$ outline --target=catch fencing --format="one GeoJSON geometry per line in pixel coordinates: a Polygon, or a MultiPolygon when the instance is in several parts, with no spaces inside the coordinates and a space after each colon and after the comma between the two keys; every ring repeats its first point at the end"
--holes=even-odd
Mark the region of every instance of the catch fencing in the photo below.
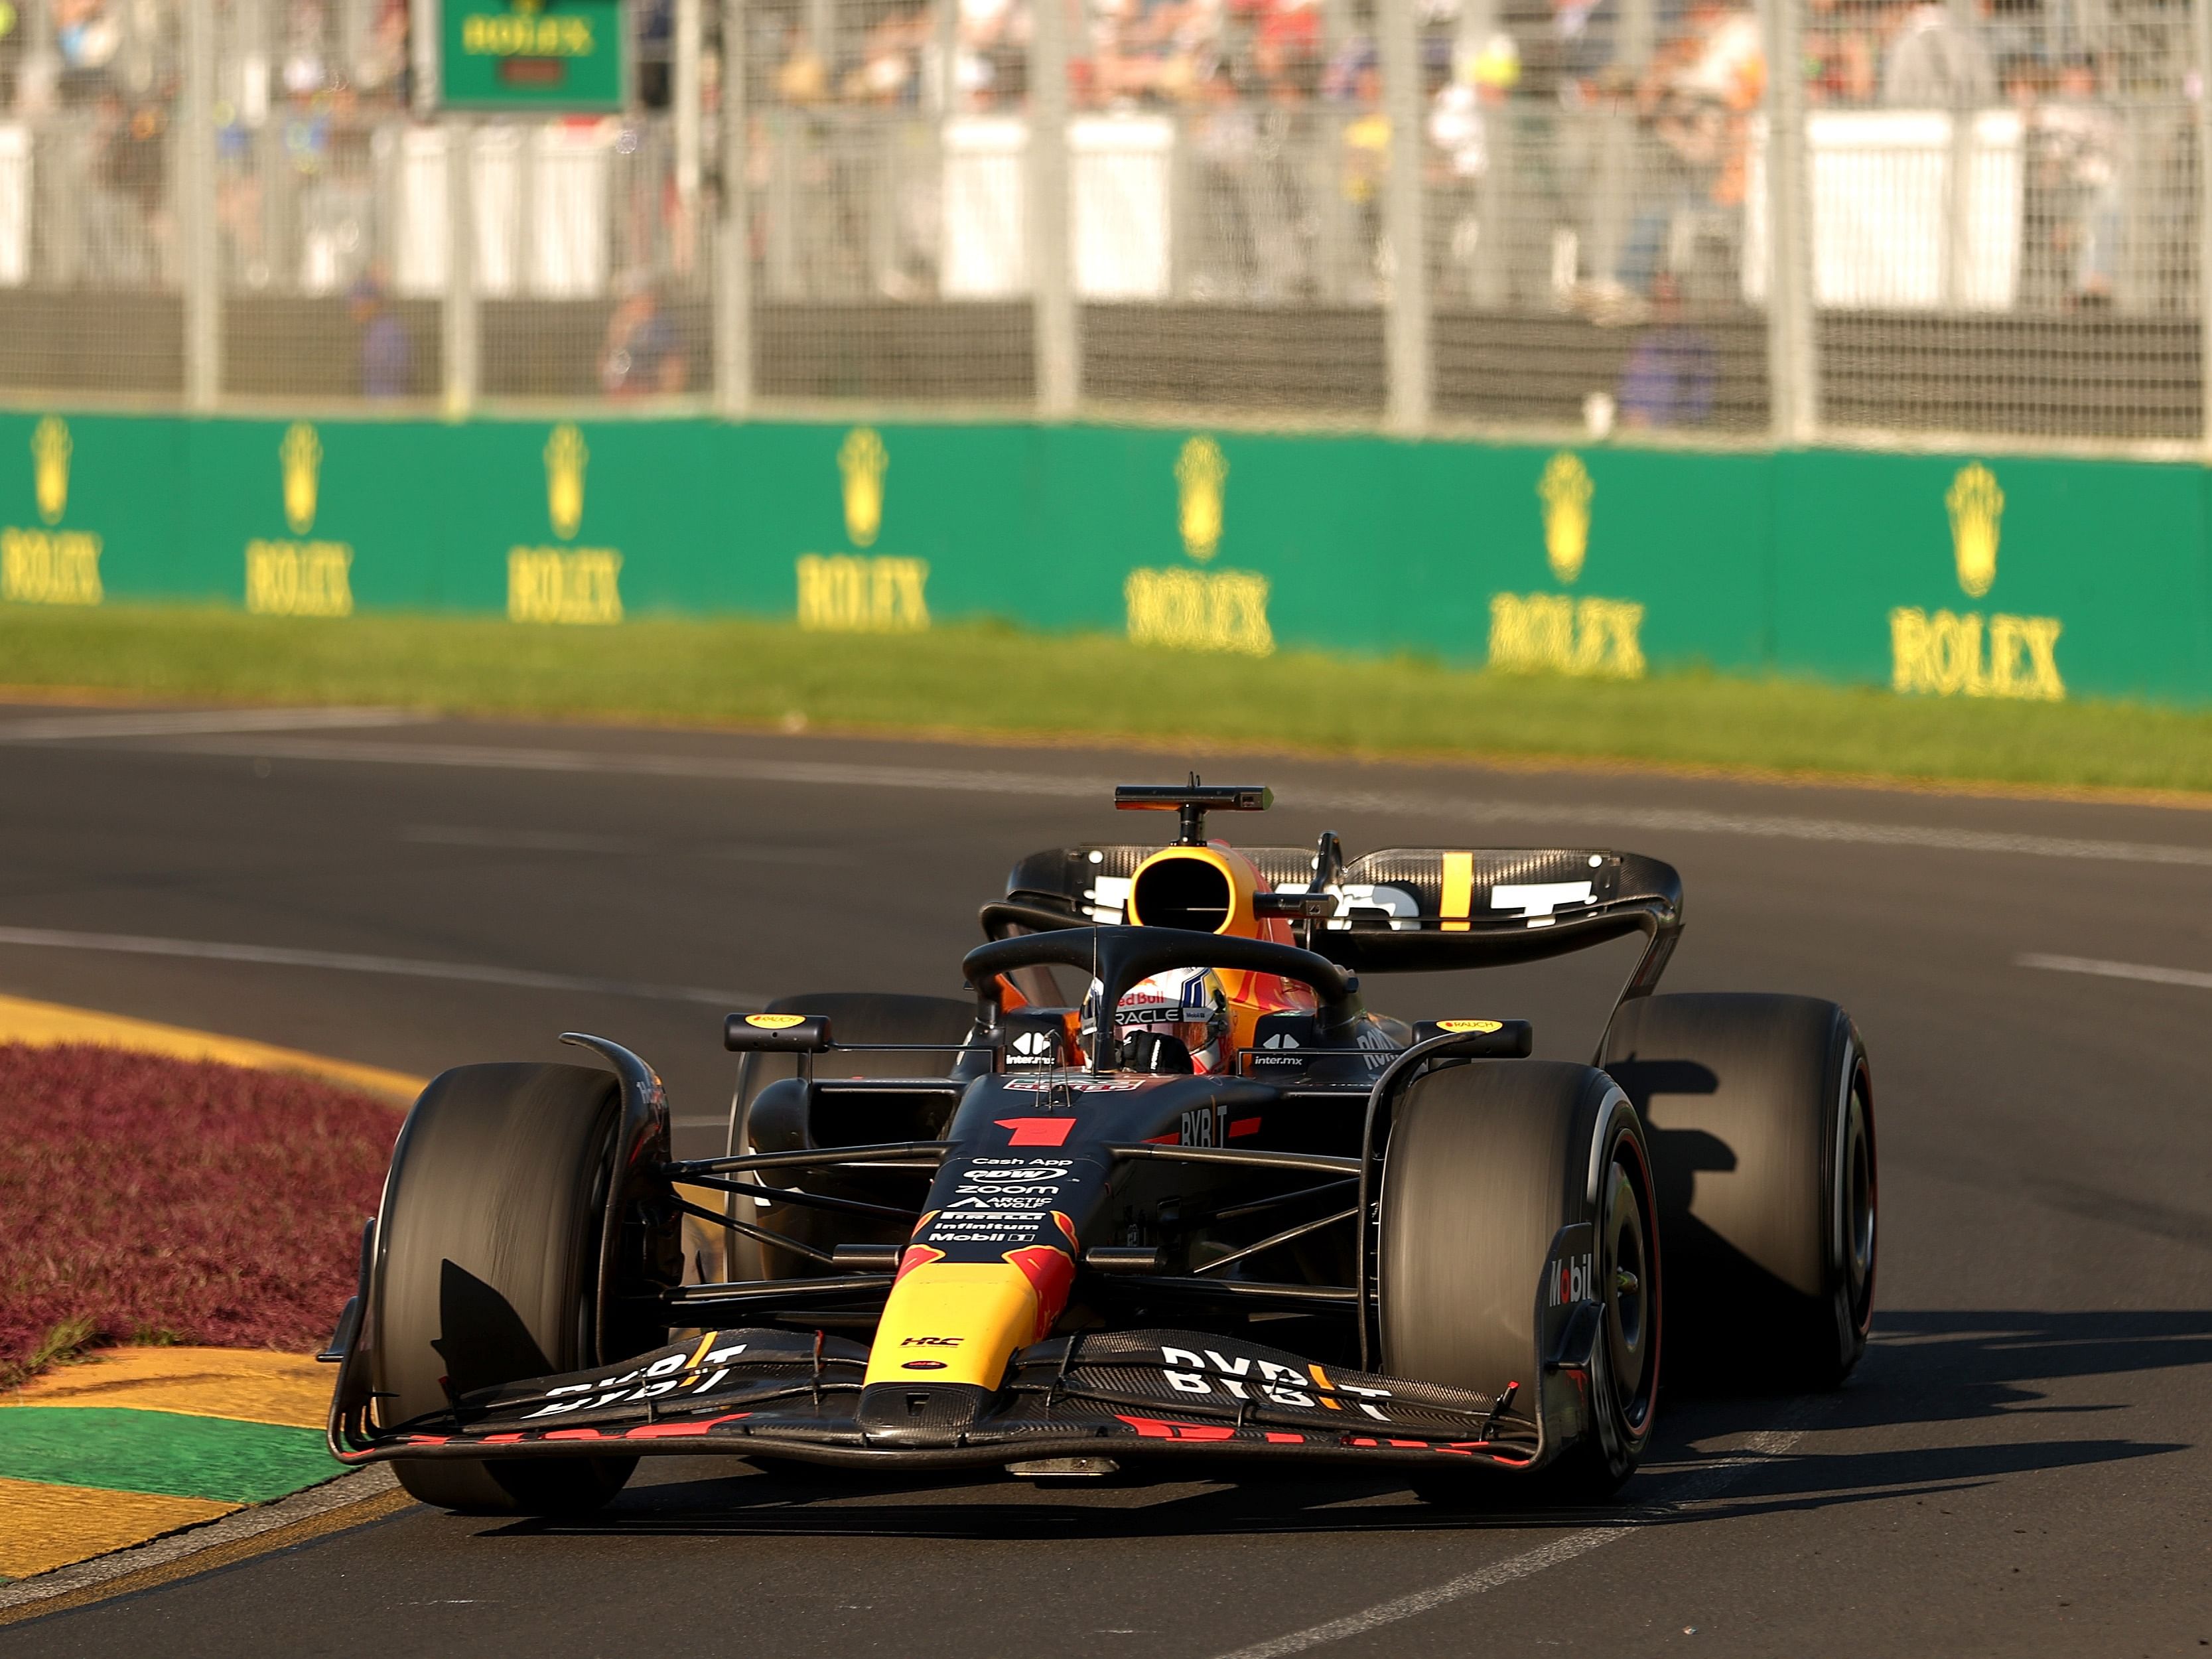
{"type": "Polygon", "coordinates": [[[0,47],[0,395],[16,404],[248,410],[807,412],[875,410],[1716,442],[2019,445],[2190,455],[2208,447],[2206,77],[2212,0],[1889,3],[1883,0],[636,0],[634,106],[622,115],[554,121],[457,116],[428,107],[423,41],[398,0],[27,0],[0,47]]]}

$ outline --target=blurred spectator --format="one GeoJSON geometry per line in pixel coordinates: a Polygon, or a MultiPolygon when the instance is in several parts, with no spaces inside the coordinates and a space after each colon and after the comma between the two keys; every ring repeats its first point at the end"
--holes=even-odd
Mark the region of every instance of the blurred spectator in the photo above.
{"type": "Polygon", "coordinates": [[[794,24],[786,33],[784,58],[774,75],[776,96],[785,104],[806,105],[825,101],[829,92],[829,65],[821,52],[816,49],[806,30],[794,24]]]}
{"type": "Polygon", "coordinates": [[[674,27],[672,0],[635,0],[629,9],[636,16],[636,85],[639,101],[647,109],[665,110],[669,107],[672,86],[674,27]]]}
{"type": "Polygon", "coordinates": [[[349,295],[351,318],[361,334],[360,359],[362,394],[367,398],[381,400],[404,397],[412,391],[412,344],[403,325],[389,308],[379,283],[372,276],[356,281],[349,295]]]}
{"type": "Polygon", "coordinates": [[[1749,9],[1724,3],[1724,0],[1691,0],[1685,32],[1662,59],[1666,89],[1685,98],[1704,100],[1734,115],[1746,115],[1757,107],[1764,94],[1766,68],[1758,19],[1749,9]]]}
{"type": "Polygon", "coordinates": [[[1260,142],[1258,113],[1241,98],[1234,70],[1225,64],[1196,85],[1200,110],[1191,125],[1191,146],[1195,162],[1196,197],[1201,210],[1194,216],[1189,285],[1193,298],[1243,300],[1255,295],[1258,280],[1256,266],[1260,230],[1255,191],[1260,142]]]}
{"type": "Polygon", "coordinates": [[[1495,133],[1496,148],[1506,161],[1497,186],[1505,196],[1492,219],[1500,228],[1504,271],[1510,296],[1522,304],[1553,299],[1563,283],[1571,286],[1583,250],[1588,249],[1601,134],[1582,113],[1594,100],[1611,64],[1618,19],[1617,0],[1501,0],[1497,14],[1515,63],[1514,93],[1495,133]]]}
{"type": "Polygon", "coordinates": [[[642,273],[631,272],[617,280],[617,300],[610,317],[599,365],[601,389],[616,397],[681,392],[685,387],[686,364],[674,326],[662,310],[653,284],[642,273]]]}
{"type": "Polygon", "coordinates": [[[1709,0],[1692,0],[1686,32],[1662,48],[1639,91],[1638,100],[1659,143],[1652,151],[1656,176],[1648,181],[1621,259],[1620,279],[1631,289],[1654,295],[1662,272],[1693,287],[1698,295],[1713,296],[1733,286],[1740,261],[1742,210],[1747,188],[1750,119],[1764,96],[1766,69],[1757,21],[1751,12],[1709,0]]]}
{"type": "Polygon", "coordinates": [[[94,121],[91,180],[82,207],[88,273],[94,281],[130,286],[152,283],[161,276],[172,226],[166,199],[167,122],[164,109],[152,103],[129,110],[112,90],[100,96],[94,121]]]}
{"type": "Polygon", "coordinates": [[[1379,297],[1381,276],[1387,268],[1387,236],[1382,208],[1392,135],[1390,121],[1381,107],[1379,67],[1370,62],[1358,73],[1353,93],[1361,112],[1344,127],[1343,198],[1353,216],[1358,247],[1364,251],[1365,270],[1354,276],[1353,299],[1364,302],[1379,297]]]}
{"type": "Polygon", "coordinates": [[[284,92],[296,99],[306,99],[330,84],[332,77],[325,53],[326,17],[319,0],[291,0],[291,5],[282,13],[280,82],[284,92]]]}
{"type": "Polygon", "coordinates": [[[2067,277],[2069,299],[2077,305],[2104,306],[2112,301],[2122,220],[2118,161],[2123,136],[2118,116],[2100,99],[2094,60],[2078,56],[2067,60],[2059,69],[2056,94],[2036,110],[2030,128],[2031,168],[2046,198],[2051,258],[2067,277]]]}
{"type": "Polygon", "coordinates": [[[920,85],[919,64],[921,49],[930,41],[934,24],[927,6],[885,15],[863,35],[860,64],[845,77],[842,90],[846,101],[892,107],[911,105],[917,100],[920,85]]]}
{"type": "Polygon", "coordinates": [[[1647,428],[1705,425],[1711,419],[1718,377],[1717,353],[1711,338],[1683,320],[1680,286],[1672,274],[1661,273],[1653,283],[1653,321],[1637,337],[1621,374],[1617,400],[1620,420],[1629,428],[1647,428]]]}
{"type": "Polygon", "coordinates": [[[1863,106],[1874,103],[1878,89],[1879,47],[1869,10],[1864,5],[1847,3],[1847,0],[1813,0],[1804,35],[1807,94],[1809,102],[1863,106]]]}
{"type": "Polygon", "coordinates": [[[264,181],[255,161],[251,133],[241,125],[234,121],[217,129],[216,221],[229,252],[228,276],[254,289],[267,286],[272,274],[264,250],[264,181]]]}
{"type": "Polygon", "coordinates": [[[354,84],[365,97],[379,101],[404,103],[408,96],[410,9],[406,0],[378,0],[377,10],[355,67],[354,84]]]}
{"type": "Polygon", "coordinates": [[[113,89],[111,70],[124,43],[119,21],[98,0],[51,0],[56,45],[61,65],[58,89],[64,102],[88,102],[113,89]]]}
{"type": "Polygon", "coordinates": [[[1435,223],[1442,232],[1445,256],[1437,274],[1439,298],[1480,304],[1484,297],[1477,283],[1477,261],[1482,247],[1482,197],[1491,169],[1490,124],[1502,119],[1504,94],[1517,69],[1510,37],[1498,34],[1483,48],[1456,52],[1450,74],[1430,100],[1425,137],[1437,162],[1427,184],[1435,223]]]}
{"type": "Polygon", "coordinates": [[[1981,109],[1995,103],[1997,88],[1989,52],[1972,28],[1960,26],[1946,5],[1925,0],[1907,10],[1889,46],[1881,75],[1881,101],[1892,107],[1922,109],[1981,109]]]}

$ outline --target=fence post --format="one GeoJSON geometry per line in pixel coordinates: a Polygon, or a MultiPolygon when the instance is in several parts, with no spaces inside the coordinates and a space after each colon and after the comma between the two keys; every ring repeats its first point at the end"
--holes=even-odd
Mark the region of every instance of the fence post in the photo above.
{"type": "Polygon", "coordinates": [[[2209,459],[2212,458],[2212,0],[2192,0],[2191,12],[2197,87],[2193,108],[2197,153],[2197,234],[2201,443],[2209,459]]]}
{"type": "Polygon", "coordinates": [[[725,419],[739,420],[750,414],[753,394],[749,120],[745,0],[721,0],[720,116],[717,237],[713,269],[716,409],[725,419]]]}
{"type": "Polygon", "coordinates": [[[443,125],[447,174],[447,289],[441,315],[445,414],[451,420],[465,419],[472,410],[478,391],[478,332],[476,300],[473,194],[474,128],[466,119],[449,118],[443,125]]]}
{"type": "Polygon", "coordinates": [[[222,319],[216,193],[214,0],[186,0],[183,14],[183,60],[176,195],[183,308],[185,407],[196,412],[212,410],[219,399],[222,379],[222,319]]]}
{"type": "Polygon", "coordinates": [[[670,86],[670,99],[675,143],[675,180],[680,215],[696,235],[700,190],[702,129],[702,61],[703,22],[702,0],[676,0],[670,86]]]}
{"type": "Polygon", "coordinates": [[[1802,71],[1802,40],[1796,0],[1763,0],[1766,62],[1778,68],[1768,77],[1766,165],[1768,374],[1773,441],[1793,447],[1810,442],[1816,433],[1820,403],[1813,285],[1813,264],[1805,104],[1802,71]]]}
{"type": "Polygon", "coordinates": [[[439,82],[441,75],[441,8],[437,0],[409,0],[409,57],[410,108],[418,118],[428,120],[437,113],[439,82]]]}
{"type": "MultiPolygon", "coordinates": [[[[1972,256],[1972,186],[1978,113],[1966,76],[1955,73],[1951,76],[1947,170],[1944,253],[1939,289],[1942,307],[1954,313],[1965,309],[1972,256]]],[[[1978,26],[1972,0],[1946,0],[1949,27],[1959,37],[1972,38],[1978,26]]]]}
{"type": "Polygon", "coordinates": [[[1420,432],[1430,422],[1432,389],[1428,272],[1423,226],[1423,163],[1425,142],[1419,31],[1413,0],[1380,0],[1377,9],[1382,102],[1389,131],[1384,222],[1390,276],[1386,298],[1387,425],[1399,432],[1420,432]]]}
{"type": "Polygon", "coordinates": [[[1037,414],[1043,420],[1064,420],[1074,414],[1080,374],[1073,278],[1072,195],[1067,136],[1068,112],[1066,0],[1035,0],[1029,64],[1027,243],[1033,301],[1037,414]]]}

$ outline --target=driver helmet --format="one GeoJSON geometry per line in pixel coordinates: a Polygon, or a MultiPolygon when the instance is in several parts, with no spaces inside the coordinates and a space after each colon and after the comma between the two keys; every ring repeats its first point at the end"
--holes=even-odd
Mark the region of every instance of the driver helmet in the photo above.
{"type": "MultiPolygon", "coordinates": [[[[1229,1039],[1231,1023],[1228,997],[1218,974],[1209,968],[1171,969],[1143,980],[1124,994],[1115,1014],[1116,1037],[1124,1038],[1138,1030],[1175,1038],[1188,1051],[1196,1073],[1223,1071],[1230,1061],[1229,1039]]],[[[1083,1004],[1082,1029],[1085,1048],[1095,1052],[1099,999],[1103,994],[1103,983],[1094,977],[1083,1004]]]]}

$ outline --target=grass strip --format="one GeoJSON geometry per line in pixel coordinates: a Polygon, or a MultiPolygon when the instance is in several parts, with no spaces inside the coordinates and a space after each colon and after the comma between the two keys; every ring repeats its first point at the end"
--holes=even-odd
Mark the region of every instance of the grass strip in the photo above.
{"type": "Polygon", "coordinates": [[[997,624],[956,625],[906,636],[805,634],[789,623],[738,618],[632,620],[614,629],[518,626],[500,619],[378,614],[332,622],[253,617],[221,608],[118,606],[82,611],[0,607],[0,685],[94,690],[150,699],[282,703],[392,703],[461,713],[684,724],[1121,740],[1186,749],[1272,747],[1337,754],[1571,759],[1917,781],[2212,792],[2212,712],[2090,700],[2056,704],[1897,696],[1886,690],[1679,672],[1625,684],[1473,671],[1419,658],[1357,659],[1295,651],[1258,660],[1139,647],[1103,635],[1041,635],[997,624]]]}
{"type": "Polygon", "coordinates": [[[318,1431],[170,1413],[116,1407],[45,1407],[27,1406],[0,1409],[0,1478],[234,1504],[266,1502],[343,1472],[318,1431]]]}

